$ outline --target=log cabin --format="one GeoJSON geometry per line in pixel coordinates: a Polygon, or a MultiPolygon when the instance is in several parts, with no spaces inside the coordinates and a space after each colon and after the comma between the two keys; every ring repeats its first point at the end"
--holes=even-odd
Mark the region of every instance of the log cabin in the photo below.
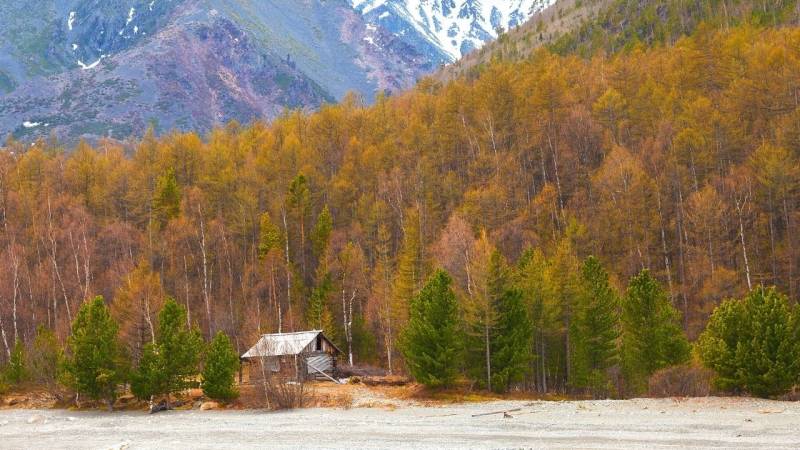
{"type": "Polygon", "coordinates": [[[279,376],[285,379],[292,379],[299,381],[318,379],[328,379],[336,382],[337,370],[337,359],[341,352],[331,340],[327,338],[322,330],[313,330],[300,332],[265,334],[260,337],[257,343],[240,357],[241,365],[239,377],[241,383],[252,383],[262,380],[264,376],[279,376]]]}

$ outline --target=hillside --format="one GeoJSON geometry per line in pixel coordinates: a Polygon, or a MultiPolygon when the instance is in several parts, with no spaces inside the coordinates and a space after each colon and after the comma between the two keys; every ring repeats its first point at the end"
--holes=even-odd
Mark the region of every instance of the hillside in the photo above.
{"type": "Polygon", "coordinates": [[[232,124],[204,136],[194,132],[147,135],[141,141],[84,143],[69,153],[49,139],[30,144],[11,141],[0,155],[0,255],[10,264],[0,277],[0,334],[32,341],[37,325],[47,324],[62,339],[69,333],[71,317],[89,296],[102,295],[114,313],[135,364],[144,328],[165,296],[175,297],[207,338],[222,329],[242,348],[265,330],[325,329],[357,362],[404,368],[410,332],[437,328],[416,326],[429,297],[449,302],[446,331],[464,330],[464,359],[443,367],[479,386],[545,392],[590,392],[593,396],[639,395],[647,390],[650,377],[690,360],[688,341],[696,341],[722,299],[769,298],[771,315],[737,322],[771,334],[778,317],[784,342],[763,350],[770,363],[748,369],[779,367],[782,379],[756,395],[780,395],[797,380],[797,315],[800,182],[800,31],[794,28],[739,26],[715,30],[707,26],[678,41],[587,58],[545,50],[519,62],[497,61],[470,78],[441,84],[428,79],[409,91],[366,106],[352,99],[311,112],[281,113],[272,123],[232,124]],[[501,375],[486,377],[486,353],[497,351],[490,364],[501,375]],[[587,352],[602,354],[590,369],[587,352]],[[592,347],[595,335],[602,336],[604,348],[592,347]]]}
{"type": "Polygon", "coordinates": [[[552,45],[566,34],[578,29],[584,24],[592,21],[611,4],[611,0],[559,0],[538,11],[526,22],[518,27],[508,30],[496,40],[465,56],[452,64],[442,68],[434,75],[437,79],[448,80],[464,76],[473,76],[492,60],[499,60],[517,61],[529,57],[537,48],[552,45]]]}
{"type": "Polygon", "coordinates": [[[692,34],[701,23],[712,29],[727,29],[743,24],[759,27],[770,27],[796,25],[800,20],[800,12],[797,8],[797,2],[755,2],[750,0],[686,2],[674,0],[561,0],[531,16],[530,20],[518,28],[511,30],[499,39],[466,56],[454,64],[437,72],[436,77],[445,80],[464,75],[472,76],[493,60],[516,61],[527,58],[538,48],[545,46],[561,54],[576,54],[587,58],[600,51],[613,53],[632,49],[638,45],[648,46],[674,44],[678,39],[692,34]]]}
{"type": "Polygon", "coordinates": [[[129,9],[117,7],[115,2],[79,2],[43,11],[4,9],[2,20],[27,30],[21,34],[8,27],[4,40],[13,47],[4,54],[11,61],[3,76],[7,92],[0,107],[0,134],[11,132],[21,140],[52,133],[68,139],[80,136],[106,136],[121,139],[141,133],[151,124],[159,132],[176,129],[206,129],[233,119],[244,121],[277,116],[284,108],[314,108],[327,101],[334,101],[350,90],[363,93],[368,100],[380,91],[393,91],[409,87],[418,76],[436,65],[386,31],[370,29],[345,2],[261,2],[254,4],[221,0],[197,1],[138,2],[129,9]],[[45,23],[39,34],[30,35],[30,31],[41,29],[36,23],[45,23]],[[368,36],[382,45],[369,45],[368,36]]]}
{"type": "Polygon", "coordinates": [[[160,134],[174,129],[205,131],[234,119],[245,124],[257,119],[275,119],[285,108],[315,109],[327,102],[339,101],[352,91],[369,104],[381,93],[396,93],[409,88],[422,76],[495,38],[495,27],[512,27],[524,21],[534,11],[534,0],[461,0],[450,8],[448,2],[422,5],[412,0],[373,2],[338,0],[266,1],[210,0],[132,0],[124,4],[115,0],[39,0],[33,8],[28,0],[5,0],[0,12],[0,121],[0,135],[28,141],[52,135],[73,143],[79,138],[109,137],[121,140],[131,136],[140,137],[150,125],[160,134]]]}
{"type": "Polygon", "coordinates": [[[498,30],[509,30],[520,26],[526,22],[530,16],[548,7],[555,0],[435,0],[431,1],[419,0],[350,0],[356,10],[363,14],[370,23],[391,30],[395,34],[417,41],[423,41],[437,49],[443,54],[442,62],[452,63],[469,54],[474,50],[482,47],[484,43],[494,40],[498,35],[498,30]]]}

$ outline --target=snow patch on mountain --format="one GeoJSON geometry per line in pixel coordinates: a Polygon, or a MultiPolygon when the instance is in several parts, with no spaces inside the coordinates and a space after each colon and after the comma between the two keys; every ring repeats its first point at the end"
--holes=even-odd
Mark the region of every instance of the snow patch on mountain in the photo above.
{"type": "Polygon", "coordinates": [[[556,0],[350,0],[351,5],[369,21],[378,23],[398,35],[404,35],[406,31],[399,24],[406,23],[424,39],[444,53],[452,61],[496,38],[500,29],[507,30],[523,23],[534,14],[551,5],[556,0]]]}
{"type": "Polygon", "coordinates": [[[101,55],[99,59],[96,61],[87,65],[80,60],[77,61],[78,66],[83,70],[90,70],[95,68],[101,63],[103,59],[107,57],[107,55],[101,55]]]}

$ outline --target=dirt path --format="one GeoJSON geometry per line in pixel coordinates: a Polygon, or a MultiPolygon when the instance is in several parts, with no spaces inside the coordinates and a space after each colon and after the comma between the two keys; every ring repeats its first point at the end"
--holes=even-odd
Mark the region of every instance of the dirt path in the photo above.
{"type": "Polygon", "coordinates": [[[152,415],[141,413],[118,413],[18,410],[0,411],[0,448],[132,448],[178,449],[183,448],[346,448],[350,449],[393,448],[768,448],[800,448],[800,404],[747,399],[702,398],[683,401],[646,399],[623,401],[546,402],[491,402],[430,407],[408,406],[395,409],[373,408],[332,409],[324,408],[269,413],[261,411],[200,411],[170,412],[152,415]],[[496,415],[477,417],[471,415],[498,410],[520,408],[511,419],[496,415]]]}

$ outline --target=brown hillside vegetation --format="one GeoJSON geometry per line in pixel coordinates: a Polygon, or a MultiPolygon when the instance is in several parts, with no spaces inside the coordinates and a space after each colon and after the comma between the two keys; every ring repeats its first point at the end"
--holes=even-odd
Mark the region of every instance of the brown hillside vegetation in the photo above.
{"type": "MultiPolygon", "coordinates": [[[[377,363],[399,370],[398,336],[408,318],[408,301],[435,267],[447,268],[459,297],[470,291],[471,255],[490,255],[495,247],[511,262],[533,247],[544,305],[570,304],[569,284],[583,257],[597,255],[618,287],[646,267],[656,276],[681,314],[681,323],[690,339],[696,338],[716,304],[759,284],[774,285],[795,300],[798,290],[798,225],[800,134],[800,29],[760,30],[746,27],[717,32],[703,30],[670,46],[586,59],[539,50],[527,62],[491,64],[475,81],[425,82],[412,91],[365,108],[354,98],[312,114],[289,112],[271,124],[229,125],[203,138],[190,132],[146,137],[140,142],[84,144],[68,151],[51,140],[30,145],[9,141],[0,156],[0,361],[6,361],[16,338],[30,344],[38,324],[54,329],[62,342],[81,303],[95,295],[104,295],[121,327],[123,340],[131,349],[142,348],[164,296],[173,296],[208,338],[223,329],[241,354],[261,332],[325,328],[345,353],[352,351],[356,363],[377,363]]],[[[561,313],[535,322],[537,336],[548,342],[564,342],[570,311],[566,305],[561,313]]],[[[563,349],[551,348],[539,360],[552,388],[566,386],[563,349]]]]}

